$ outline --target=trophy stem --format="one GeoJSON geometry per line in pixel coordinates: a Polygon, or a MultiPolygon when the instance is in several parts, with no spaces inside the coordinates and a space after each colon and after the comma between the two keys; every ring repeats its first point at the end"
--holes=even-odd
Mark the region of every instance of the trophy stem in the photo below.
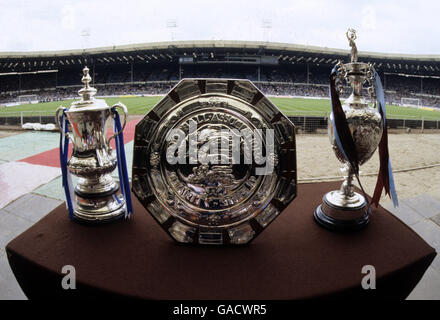
{"type": "Polygon", "coordinates": [[[314,216],[316,221],[325,228],[335,231],[349,231],[358,230],[364,227],[368,224],[369,219],[366,199],[360,194],[354,191],[353,179],[354,175],[352,167],[346,162],[341,171],[345,173],[343,182],[339,190],[331,191],[324,195],[322,204],[315,210],[314,216]]]}
{"type": "Polygon", "coordinates": [[[353,170],[350,164],[346,163],[342,169],[340,170],[344,173],[346,173],[344,176],[344,180],[341,186],[340,191],[345,198],[347,199],[351,197],[353,197],[354,193],[353,188],[353,179],[354,175],[353,170]]]}

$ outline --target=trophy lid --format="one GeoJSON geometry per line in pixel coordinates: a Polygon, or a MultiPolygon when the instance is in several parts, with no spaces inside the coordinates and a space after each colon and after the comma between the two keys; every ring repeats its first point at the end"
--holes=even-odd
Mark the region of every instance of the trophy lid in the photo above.
{"type": "Polygon", "coordinates": [[[105,100],[101,99],[95,99],[94,96],[97,92],[96,88],[89,86],[92,79],[89,73],[89,69],[86,65],[83,70],[83,75],[81,80],[84,85],[84,87],[79,90],[78,93],[82,98],[78,101],[73,102],[68,112],[79,111],[94,111],[106,109],[110,109],[105,100]]]}

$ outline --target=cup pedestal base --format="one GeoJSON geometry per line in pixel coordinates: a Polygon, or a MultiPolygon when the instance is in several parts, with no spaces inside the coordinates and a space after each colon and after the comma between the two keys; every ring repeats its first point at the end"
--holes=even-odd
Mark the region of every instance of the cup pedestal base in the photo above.
{"type": "Polygon", "coordinates": [[[123,197],[117,195],[116,192],[119,188],[103,194],[90,194],[88,195],[76,193],[77,208],[74,211],[74,221],[85,224],[101,224],[115,221],[124,217],[126,213],[125,204],[123,197]]]}
{"type": "Polygon", "coordinates": [[[352,197],[348,198],[344,198],[339,191],[332,191],[324,195],[322,204],[317,207],[314,213],[314,218],[319,225],[329,230],[339,232],[347,232],[359,230],[367,226],[369,222],[368,206],[364,197],[357,193],[354,193],[352,197]]]}

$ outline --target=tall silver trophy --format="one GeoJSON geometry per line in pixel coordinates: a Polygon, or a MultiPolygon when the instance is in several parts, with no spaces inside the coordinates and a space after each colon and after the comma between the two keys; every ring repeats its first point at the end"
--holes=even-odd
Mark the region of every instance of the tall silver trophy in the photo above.
{"type": "MultiPolygon", "coordinates": [[[[345,83],[351,85],[352,93],[344,102],[342,106],[353,141],[359,166],[363,164],[371,158],[379,144],[382,136],[383,126],[381,114],[376,109],[369,106],[363,95],[364,90],[374,102],[376,95],[374,81],[374,67],[369,63],[358,62],[358,54],[355,42],[356,38],[356,31],[350,28],[346,33],[351,49],[351,62],[343,64],[339,62],[336,66],[335,82],[338,93],[342,93],[345,83]]],[[[363,195],[353,190],[354,171],[352,165],[348,162],[336,140],[334,124],[334,113],[332,112],[329,118],[328,132],[331,143],[336,156],[344,165],[342,171],[344,175],[344,180],[339,190],[330,191],[324,195],[322,204],[318,206],[314,213],[314,217],[319,224],[329,229],[337,231],[357,230],[366,226],[369,221],[368,203],[363,195]]]]}
{"type": "Polygon", "coordinates": [[[89,69],[84,67],[82,80],[84,87],[78,92],[81,97],[79,101],[73,102],[68,110],[62,107],[58,108],[55,116],[56,122],[59,126],[62,135],[70,139],[73,144],[73,152],[71,157],[65,164],[69,173],[78,177],[78,183],[72,191],[72,200],[66,192],[66,200],[73,203],[72,218],[77,221],[91,223],[100,223],[119,219],[126,214],[125,198],[117,193],[119,187],[111,174],[117,166],[117,161],[115,153],[110,146],[110,140],[114,138],[124,130],[127,113],[127,109],[123,104],[119,103],[111,107],[103,100],[93,98],[97,90],[90,86],[91,78],[89,74],[89,69]],[[108,137],[106,135],[106,124],[113,115],[112,108],[122,108],[125,115],[121,130],[108,137]],[[64,115],[72,131],[65,130],[61,120],[64,115]]]}

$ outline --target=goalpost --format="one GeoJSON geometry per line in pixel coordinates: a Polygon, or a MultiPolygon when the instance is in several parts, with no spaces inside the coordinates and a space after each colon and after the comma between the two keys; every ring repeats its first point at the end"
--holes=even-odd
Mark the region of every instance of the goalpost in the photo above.
{"type": "Polygon", "coordinates": [[[34,103],[38,103],[38,96],[34,94],[30,94],[28,95],[22,95],[18,96],[18,102],[21,104],[30,103],[28,104],[34,103]]]}
{"type": "Polygon", "coordinates": [[[401,105],[406,106],[421,106],[421,102],[420,99],[416,98],[403,98],[402,96],[401,101],[401,105]]]}

